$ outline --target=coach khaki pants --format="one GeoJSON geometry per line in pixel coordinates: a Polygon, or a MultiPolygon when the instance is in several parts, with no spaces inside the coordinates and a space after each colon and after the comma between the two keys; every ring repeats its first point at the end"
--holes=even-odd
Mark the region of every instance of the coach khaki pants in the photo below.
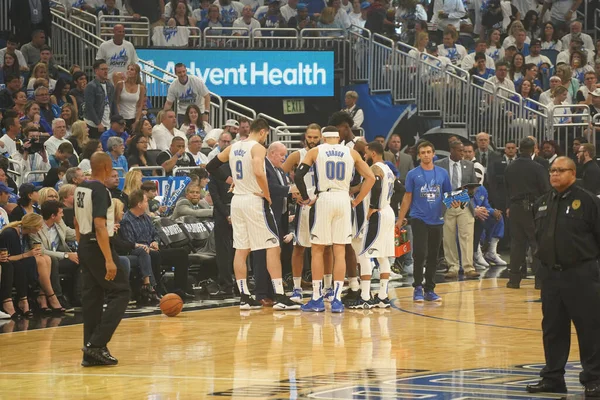
{"type": "Polygon", "coordinates": [[[458,208],[448,208],[444,216],[443,242],[445,257],[449,267],[449,271],[458,273],[461,258],[464,272],[474,270],[473,261],[473,245],[474,223],[474,217],[469,209],[466,206],[464,209],[458,208]],[[458,249],[460,245],[460,260],[458,249]]]}

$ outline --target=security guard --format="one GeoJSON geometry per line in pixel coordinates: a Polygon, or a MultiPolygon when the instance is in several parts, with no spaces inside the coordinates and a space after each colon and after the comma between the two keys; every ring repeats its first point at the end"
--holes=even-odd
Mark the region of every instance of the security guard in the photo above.
{"type": "Polygon", "coordinates": [[[571,343],[571,320],[574,324],[578,338],[582,369],[579,378],[585,389],[585,398],[600,398],[600,303],[600,271],[598,260],[600,253],[600,199],[576,184],[576,167],[573,161],[566,157],[558,157],[550,169],[550,182],[554,189],[538,200],[534,206],[539,258],[542,264],[538,275],[542,285],[541,293],[543,317],[542,324],[546,364],[540,374],[542,379],[538,384],[526,386],[529,393],[543,392],[566,393],[564,376],[571,343]]]}
{"type": "Polygon", "coordinates": [[[520,268],[525,263],[527,246],[531,246],[534,252],[536,248],[535,229],[533,215],[533,203],[543,194],[547,192],[550,188],[547,169],[532,160],[535,143],[529,137],[520,141],[520,153],[519,158],[510,164],[505,171],[505,184],[508,208],[506,213],[510,220],[511,245],[508,288],[519,289],[521,278],[520,268]]]}
{"type": "Polygon", "coordinates": [[[107,345],[125,313],[129,299],[129,281],[122,268],[117,268],[118,256],[110,244],[109,238],[114,232],[114,209],[109,191],[105,184],[112,172],[112,162],[109,154],[97,152],[90,159],[92,172],[91,179],[82,183],[76,188],[74,198],[75,228],[79,244],[78,253],[82,274],[83,287],[82,302],[84,333],[83,361],[82,366],[115,365],[119,362],[109,352],[107,345]],[[109,300],[106,309],[102,311],[106,293],[109,300]]]}

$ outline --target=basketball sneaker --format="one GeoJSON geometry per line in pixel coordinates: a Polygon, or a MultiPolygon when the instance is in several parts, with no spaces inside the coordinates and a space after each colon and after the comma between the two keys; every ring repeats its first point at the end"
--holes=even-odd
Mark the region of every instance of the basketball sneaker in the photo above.
{"type": "Polygon", "coordinates": [[[424,301],[423,290],[422,286],[418,286],[414,288],[413,299],[414,302],[422,302],[424,301]]]}
{"type": "Polygon", "coordinates": [[[305,312],[323,312],[325,309],[323,298],[322,297],[317,300],[313,300],[313,299],[310,300],[305,304],[301,306],[301,310],[305,312]]]}
{"type": "Polygon", "coordinates": [[[356,301],[361,297],[361,291],[360,289],[355,291],[350,289],[349,289],[343,297],[341,302],[345,305],[349,305],[352,304],[356,301]]]}
{"type": "Polygon", "coordinates": [[[258,309],[262,308],[262,304],[258,301],[253,298],[249,295],[242,293],[240,296],[240,309],[245,310],[258,309]]]}
{"type": "Polygon", "coordinates": [[[364,300],[362,297],[358,297],[360,298],[351,304],[347,306],[349,307],[347,308],[354,309],[370,309],[374,307],[375,305],[372,298],[368,300],[364,300]]]}
{"type": "Polygon", "coordinates": [[[402,280],[403,278],[403,276],[399,273],[393,272],[395,271],[390,271],[389,280],[391,281],[398,280],[402,280]]]}
{"type": "Polygon", "coordinates": [[[433,302],[441,302],[442,300],[442,298],[436,294],[433,290],[429,291],[426,291],[425,294],[424,298],[426,301],[433,302]]]}
{"type": "Polygon", "coordinates": [[[376,308],[389,308],[391,307],[391,303],[389,299],[390,298],[380,299],[377,293],[373,299],[372,298],[373,307],[376,308]]]}
{"type": "Polygon", "coordinates": [[[325,290],[324,301],[329,302],[330,302],[334,299],[334,295],[333,288],[330,287],[325,290]]]}
{"type": "Polygon", "coordinates": [[[279,294],[275,294],[273,297],[274,302],[273,306],[273,310],[296,310],[301,308],[301,304],[296,303],[288,297],[284,295],[279,294]]]}
{"type": "Polygon", "coordinates": [[[344,310],[344,305],[340,300],[334,299],[331,303],[331,312],[334,313],[342,313],[344,310]]]}
{"type": "Polygon", "coordinates": [[[293,302],[300,304],[302,304],[302,301],[303,297],[301,289],[294,289],[290,298],[293,302]]]}

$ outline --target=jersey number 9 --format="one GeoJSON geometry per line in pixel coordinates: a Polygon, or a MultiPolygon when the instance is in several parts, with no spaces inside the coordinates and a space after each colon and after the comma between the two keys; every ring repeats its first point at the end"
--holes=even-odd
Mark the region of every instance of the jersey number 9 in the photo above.
{"type": "Polygon", "coordinates": [[[241,160],[237,160],[235,165],[236,173],[236,179],[240,180],[243,179],[243,167],[242,162],[241,160]]]}
{"type": "Polygon", "coordinates": [[[331,161],[327,161],[325,165],[325,170],[327,179],[332,180],[337,180],[341,181],[345,180],[346,164],[342,161],[337,162],[331,161]]]}

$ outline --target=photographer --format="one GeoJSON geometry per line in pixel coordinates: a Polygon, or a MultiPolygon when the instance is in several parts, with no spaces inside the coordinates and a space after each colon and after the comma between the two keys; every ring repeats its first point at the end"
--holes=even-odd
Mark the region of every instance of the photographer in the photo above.
{"type": "MultiPolygon", "coordinates": [[[[17,153],[14,154],[12,158],[20,164],[18,172],[23,176],[28,172],[33,171],[47,171],[51,169],[44,147],[43,142],[40,138],[40,129],[34,126],[30,126],[23,131],[24,139],[21,143],[17,143],[17,153]]],[[[24,180],[28,182],[40,181],[44,178],[39,175],[30,175],[24,180]]]]}

